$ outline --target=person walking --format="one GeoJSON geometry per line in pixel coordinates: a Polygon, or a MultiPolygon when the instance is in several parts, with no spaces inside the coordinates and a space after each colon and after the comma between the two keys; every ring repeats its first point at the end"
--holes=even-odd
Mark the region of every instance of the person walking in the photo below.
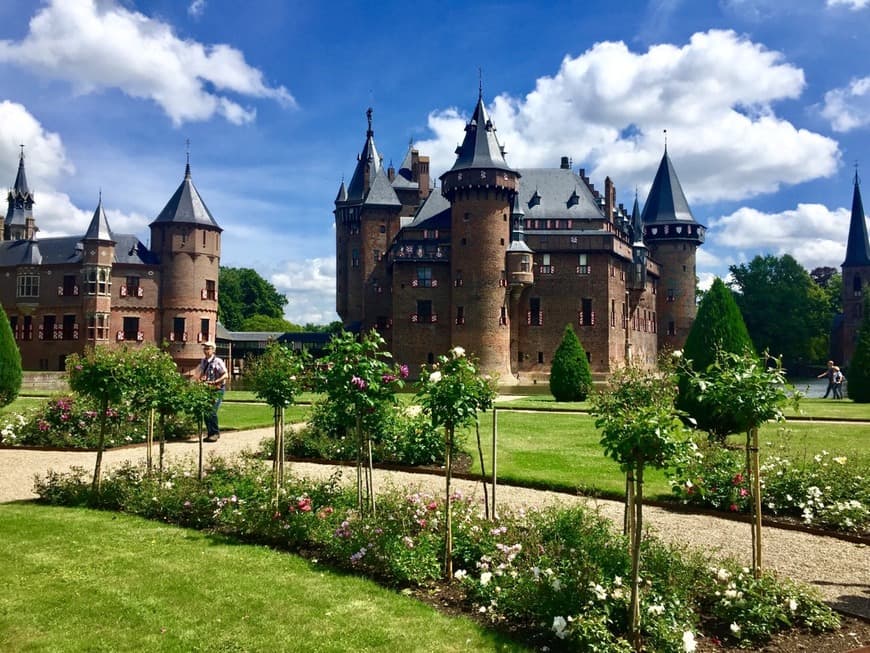
{"type": "Polygon", "coordinates": [[[845,377],[838,366],[833,367],[834,372],[833,377],[833,399],[843,399],[843,386],[845,379],[845,377]]]}
{"type": "Polygon", "coordinates": [[[833,393],[834,385],[834,363],[830,359],[827,363],[827,369],[816,378],[820,378],[827,377],[828,381],[828,385],[825,392],[824,396],[821,398],[828,398],[829,394],[833,393]]]}
{"type": "Polygon", "coordinates": [[[207,341],[202,344],[203,352],[203,358],[199,366],[199,380],[217,391],[213,411],[205,420],[207,432],[206,442],[216,442],[220,437],[218,418],[218,410],[222,402],[228,375],[228,370],[223,360],[215,355],[215,342],[207,341]]]}

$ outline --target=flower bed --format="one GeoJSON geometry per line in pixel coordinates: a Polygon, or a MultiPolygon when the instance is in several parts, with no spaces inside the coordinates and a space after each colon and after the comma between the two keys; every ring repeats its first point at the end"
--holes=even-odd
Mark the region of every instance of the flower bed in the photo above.
{"type": "MultiPolygon", "coordinates": [[[[442,576],[445,507],[443,499],[396,487],[379,495],[377,515],[362,515],[357,509],[357,496],[334,478],[325,483],[289,478],[275,502],[271,477],[257,461],[215,462],[201,484],[193,470],[176,466],[161,477],[148,475],[141,467],[126,466],[105,477],[100,494],[94,494],[85,470],[50,475],[37,481],[36,491],[44,502],[65,505],[85,505],[128,512],[185,526],[211,529],[313,555],[338,567],[369,575],[400,587],[430,586],[442,576]]],[[[514,631],[536,646],[563,650],[630,651],[626,641],[627,593],[623,581],[631,571],[627,544],[603,518],[581,508],[557,509],[502,515],[496,522],[482,519],[479,506],[455,494],[452,501],[455,575],[451,589],[459,588],[463,607],[497,626],[514,631]]],[[[700,627],[735,644],[762,641],[778,631],[797,626],[818,630],[834,628],[838,618],[807,588],[766,575],[756,579],[732,562],[710,560],[648,538],[644,542],[641,601],[644,643],[649,651],[693,651],[700,627]]]]}

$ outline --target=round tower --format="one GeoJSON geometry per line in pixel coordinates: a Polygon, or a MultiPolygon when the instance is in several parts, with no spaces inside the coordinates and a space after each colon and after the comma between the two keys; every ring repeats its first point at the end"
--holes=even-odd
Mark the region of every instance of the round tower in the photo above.
{"type": "Polygon", "coordinates": [[[650,256],[661,265],[661,275],[656,293],[656,310],[658,317],[658,350],[681,350],[696,316],[696,250],[704,242],[705,227],[695,221],[671,161],[666,148],[642,213],[643,239],[649,248],[650,256]]]}
{"type": "Polygon", "coordinates": [[[451,276],[454,282],[451,299],[451,344],[464,348],[479,359],[481,368],[488,373],[499,375],[504,383],[513,379],[510,368],[510,332],[508,302],[508,279],[506,269],[506,253],[510,240],[510,220],[512,203],[518,187],[519,173],[506,164],[503,150],[496,139],[494,127],[487,114],[481,94],[473,115],[466,127],[464,141],[456,150],[457,160],[453,167],[441,176],[442,193],[451,205],[451,276]]]}
{"type": "Polygon", "coordinates": [[[155,325],[157,342],[168,342],[173,356],[182,368],[190,368],[202,358],[199,343],[215,338],[218,313],[218,286],[222,229],[217,224],[193,184],[188,161],[183,181],[160,214],[151,224],[151,249],[160,259],[160,301],[161,313],[155,325]]]}

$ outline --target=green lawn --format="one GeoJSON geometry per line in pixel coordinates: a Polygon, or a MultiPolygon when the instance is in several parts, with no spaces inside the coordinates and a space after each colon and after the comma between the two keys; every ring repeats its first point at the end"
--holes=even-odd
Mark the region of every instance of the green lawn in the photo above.
{"type": "MultiPolygon", "coordinates": [[[[221,404],[219,419],[222,429],[242,430],[272,426],[274,422],[273,409],[266,404],[254,403],[243,403],[226,401],[221,404]]],[[[285,423],[288,424],[305,421],[310,411],[310,406],[303,406],[295,405],[285,409],[285,423]]]]}
{"type": "Polygon", "coordinates": [[[526,649],[466,619],[446,616],[414,600],[357,577],[336,573],[292,555],[120,514],[22,504],[2,504],[0,512],[0,648],[5,652],[62,651],[66,652],[173,651],[183,652],[290,651],[310,652],[383,651],[436,652],[475,651],[521,651],[526,649]]]}
{"type": "MultiPolygon", "coordinates": [[[[500,481],[619,496],[624,491],[624,479],[616,464],[605,456],[599,443],[600,433],[594,428],[594,417],[583,413],[539,413],[505,410],[498,410],[498,474],[500,481]]],[[[768,455],[784,455],[796,461],[811,457],[824,450],[837,455],[864,459],[870,468],[870,423],[788,422],[783,425],[771,424],[761,428],[762,458],[768,455]]],[[[647,497],[670,497],[670,490],[664,471],[648,470],[645,476],[647,497]]],[[[491,467],[492,412],[481,417],[481,434],[484,441],[484,455],[488,471],[491,467]]],[[[466,449],[474,454],[473,472],[479,472],[474,434],[469,432],[466,449]]],[[[742,444],[745,436],[731,436],[734,445],[742,444]]]]}

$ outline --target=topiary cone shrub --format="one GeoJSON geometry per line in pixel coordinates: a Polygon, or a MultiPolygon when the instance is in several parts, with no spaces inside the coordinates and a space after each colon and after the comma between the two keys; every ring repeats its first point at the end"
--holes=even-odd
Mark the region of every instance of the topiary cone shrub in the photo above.
{"type": "Polygon", "coordinates": [[[0,306],[0,407],[7,405],[16,399],[20,390],[22,381],[22,365],[20,352],[15,342],[10,324],[4,310],[0,306]]]}
{"type": "Polygon", "coordinates": [[[557,401],[584,401],[592,388],[592,381],[591,372],[586,354],[571,325],[567,324],[565,328],[562,341],[556,351],[552,363],[549,383],[551,392],[557,401]]]}

